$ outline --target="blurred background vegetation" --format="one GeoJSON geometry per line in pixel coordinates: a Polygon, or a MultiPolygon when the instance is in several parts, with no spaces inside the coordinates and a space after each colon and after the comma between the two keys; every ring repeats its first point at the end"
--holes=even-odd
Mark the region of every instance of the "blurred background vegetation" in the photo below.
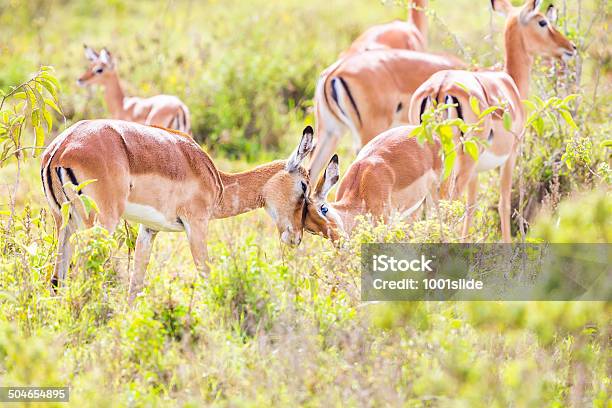
{"type": "MultiPolygon", "coordinates": [[[[72,386],[71,403],[84,406],[158,406],[179,404],[237,406],[285,405],[498,406],[609,406],[610,304],[593,302],[526,302],[362,304],[359,297],[359,258],[361,242],[456,241],[464,210],[463,203],[441,203],[440,212],[428,211],[414,224],[378,225],[367,218],[352,239],[339,249],[317,237],[307,237],[298,249],[281,246],[273,226],[261,211],[211,224],[211,277],[198,281],[183,234],[159,234],[148,273],[146,292],[131,309],[126,303],[126,284],[132,256],[134,228],[127,225],[111,237],[100,227],[79,233],[75,273],[59,296],[50,297],[48,287],[55,241],[40,182],[38,160],[23,155],[1,164],[0,184],[0,384],[72,386]]],[[[100,89],[78,88],[76,80],[87,66],[82,44],[109,48],[118,61],[118,70],[129,95],[177,94],[191,109],[194,135],[222,170],[241,170],[263,161],[285,157],[293,148],[304,125],[313,123],[312,98],[319,73],[367,26],[407,16],[404,2],[365,0],[202,1],[0,0],[0,89],[5,92],[30,78],[43,64],[52,66],[62,88],[58,98],[66,119],[56,115],[47,142],[75,120],[109,116],[100,89]]],[[[577,93],[572,110],[577,129],[570,127],[554,112],[541,109],[542,125],[528,131],[515,174],[513,201],[516,240],[563,242],[610,242],[612,227],[610,152],[610,89],[612,74],[608,36],[610,9],[607,0],[555,1],[561,12],[560,28],[578,44],[580,56],[567,67],[539,60],[533,72],[532,102],[577,93]]],[[[490,66],[501,62],[503,19],[491,13],[489,0],[431,0],[430,43],[435,50],[455,53],[476,66],[490,66]]],[[[498,174],[494,171],[482,175],[481,195],[471,238],[475,241],[499,240],[497,209],[498,174]]],[[[339,148],[343,171],[353,159],[348,136],[339,148]]],[[[23,144],[35,144],[27,130],[23,144]]]]}

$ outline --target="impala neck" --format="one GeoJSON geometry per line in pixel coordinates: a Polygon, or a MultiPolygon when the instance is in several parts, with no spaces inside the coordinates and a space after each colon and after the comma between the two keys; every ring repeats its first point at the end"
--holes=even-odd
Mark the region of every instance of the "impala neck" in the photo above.
{"type": "Polygon", "coordinates": [[[257,167],[252,170],[239,173],[229,173],[219,172],[224,187],[222,200],[214,214],[214,218],[225,218],[235,216],[264,206],[265,202],[262,191],[266,183],[276,174],[285,168],[286,161],[275,161],[257,167]]]}
{"type": "Polygon", "coordinates": [[[411,7],[409,11],[409,16],[408,20],[414,24],[422,35],[425,43],[427,42],[427,38],[428,22],[426,13],[422,10],[427,7],[427,0],[413,0],[411,5],[418,7],[419,9],[411,7]]]}
{"type": "Polygon", "coordinates": [[[513,79],[518,89],[522,99],[527,99],[529,91],[530,72],[533,61],[533,59],[528,53],[522,38],[515,25],[520,23],[516,20],[513,26],[507,27],[505,34],[505,70],[513,79]]]}
{"type": "Polygon", "coordinates": [[[123,103],[125,95],[122,88],[120,84],[119,78],[116,72],[113,72],[109,80],[105,82],[105,101],[109,110],[111,114],[114,118],[121,118],[123,113],[124,109],[123,103]]]}

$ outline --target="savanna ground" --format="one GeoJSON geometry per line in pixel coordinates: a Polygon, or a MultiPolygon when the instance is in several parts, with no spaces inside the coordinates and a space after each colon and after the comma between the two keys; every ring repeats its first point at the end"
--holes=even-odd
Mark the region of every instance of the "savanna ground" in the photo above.
{"type": "MultiPolygon", "coordinates": [[[[261,210],[232,219],[212,222],[210,237],[211,275],[207,280],[198,279],[183,234],[159,234],[142,296],[129,308],[126,297],[135,228],[125,225],[112,237],[99,227],[76,235],[75,275],[56,297],[47,290],[54,250],[53,224],[46,207],[39,175],[39,161],[26,149],[17,157],[11,152],[15,147],[5,134],[0,137],[0,152],[7,148],[0,171],[0,385],[70,385],[72,406],[157,406],[174,405],[269,406],[322,405],[377,406],[610,406],[610,303],[597,302],[419,302],[369,304],[359,301],[359,255],[361,242],[456,241],[464,204],[443,202],[440,213],[429,211],[415,224],[374,225],[366,220],[352,239],[337,249],[322,238],[307,236],[298,249],[282,246],[270,218],[261,210]]],[[[206,1],[36,1],[0,0],[0,88],[5,92],[26,80],[43,65],[52,66],[62,88],[58,98],[65,119],[55,113],[51,132],[45,129],[47,143],[69,124],[80,119],[108,116],[100,90],[77,88],[75,80],[86,66],[82,45],[107,46],[119,60],[119,71],[130,94],[144,96],[162,92],[179,95],[191,109],[194,135],[222,170],[239,170],[290,154],[305,123],[312,123],[311,103],[317,76],[366,26],[406,15],[403,4],[362,0],[206,1]]],[[[517,241],[604,242],[612,241],[612,202],[610,198],[610,83],[609,6],[606,0],[558,1],[561,29],[577,43],[581,55],[567,67],[541,62],[534,69],[531,100],[578,94],[571,107],[576,129],[549,107],[540,109],[523,145],[514,184],[514,230],[517,241]]],[[[501,63],[503,18],[490,14],[488,0],[435,1],[430,19],[430,43],[435,49],[453,52],[481,67],[501,63]]],[[[496,170],[481,177],[479,208],[471,237],[475,241],[499,241],[496,170]]],[[[29,117],[17,148],[36,144],[29,117]]],[[[348,136],[339,150],[342,170],[353,160],[348,136]]],[[[7,99],[5,109],[18,102],[7,99]]]]}

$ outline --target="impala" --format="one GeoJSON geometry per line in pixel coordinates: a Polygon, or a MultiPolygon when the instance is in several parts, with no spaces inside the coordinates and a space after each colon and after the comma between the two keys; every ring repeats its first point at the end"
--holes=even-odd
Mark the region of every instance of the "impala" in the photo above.
{"type": "Polygon", "coordinates": [[[141,289],[154,240],[158,231],[186,232],[194,262],[200,271],[207,273],[207,229],[210,220],[229,217],[264,207],[273,219],[284,243],[297,244],[301,241],[306,194],[309,184],[309,174],[300,164],[312,148],[313,131],[310,126],[305,129],[298,147],[286,161],[275,161],[242,173],[230,174],[218,170],[209,156],[189,137],[183,133],[117,120],[93,120],[79,122],[67,129],[50,144],[42,156],[41,175],[45,194],[56,224],[58,236],[58,251],[52,283],[56,287],[68,271],[73,248],[68,238],[78,227],[90,227],[97,221],[110,232],[114,231],[121,218],[140,223],[135,253],[135,268],[130,283],[130,300],[141,289]],[[87,214],[73,190],[65,186],[69,183],[76,185],[88,180],[96,180],[79,191],[95,200],[99,208],[98,214],[87,214]],[[62,229],[61,206],[65,202],[71,202],[68,225],[62,229]]]}
{"type": "Polygon", "coordinates": [[[85,45],[85,55],[90,62],[88,69],[77,81],[79,85],[84,86],[94,84],[99,84],[103,86],[105,91],[104,97],[108,108],[113,118],[135,122],[147,125],[155,125],[174,129],[190,134],[190,115],[187,107],[177,96],[167,95],[157,95],[149,98],[129,97],[125,96],[116,68],[116,63],[110,52],[104,47],[99,53],[85,45]]]}
{"type": "Polygon", "coordinates": [[[463,228],[463,237],[467,236],[472,221],[478,186],[478,172],[486,171],[501,166],[500,198],[498,209],[500,214],[502,238],[505,242],[511,242],[510,215],[510,203],[512,183],[512,172],[515,165],[517,150],[524,134],[525,116],[522,100],[528,97],[530,71],[535,54],[566,59],[576,54],[576,46],[553,27],[556,16],[554,6],[549,6],[545,15],[540,12],[541,0],[529,0],[521,7],[513,7],[508,0],[491,0],[493,10],[506,15],[505,38],[505,72],[472,72],[455,70],[438,72],[420,86],[413,96],[410,105],[410,123],[418,123],[423,112],[432,101],[455,101],[457,115],[470,124],[478,121],[470,106],[469,97],[475,97],[482,110],[495,106],[504,106],[511,118],[511,128],[507,131],[503,125],[501,108],[489,116],[476,136],[488,140],[488,147],[481,147],[478,162],[460,149],[454,171],[447,189],[443,189],[440,196],[452,199],[459,197],[467,185],[467,211],[463,228]]]}
{"type": "Polygon", "coordinates": [[[427,0],[412,0],[409,5],[409,12],[407,21],[396,20],[388,23],[376,25],[368,29],[357,38],[351,45],[341,56],[345,56],[355,53],[375,49],[382,48],[405,49],[419,51],[424,51],[427,46],[427,17],[424,12],[428,2],[427,0]]]}
{"type": "Polygon", "coordinates": [[[400,126],[384,132],[368,143],[360,152],[357,158],[350,166],[340,183],[335,202],[328,202],[326,198],[330,190],[339,179],[338,158],[334,155],[316,186],[309,196],[304,227],[310,233],[322,235],[335,241],[351,232],[355,225],[356,216],[363,214],[371,214],[377,219],[387,220],[396,213],[402,218],[406,218],[416,210],[435,187],[440,176],[441,164],[438,144],[419,144],[415,138],[409,136],[413,130],[414,126],[400,126]]]}
{"type": "Polygon", "coordinates": [[[384,49],[364,52],[347,57],[320,78],[315,93],[315,112],[317,128],[317,139],[310,165],[311,176],[315,177],[319,174],[334,152],[343,133],[349,128],[354,138],[354,147],[356,151],[377,135],[397,124],[408,120],[408,108],[411,96],[421,84],[436,72],[465,66],[462,62],[455,57],[438,55],[413,51],[384,49]]]}

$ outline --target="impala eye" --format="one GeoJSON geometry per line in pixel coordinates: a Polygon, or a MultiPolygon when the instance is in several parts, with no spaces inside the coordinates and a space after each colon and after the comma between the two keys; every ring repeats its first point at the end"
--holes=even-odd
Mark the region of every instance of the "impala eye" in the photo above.
{"type": "Polygon", "coordinates": [[[540,27],[546,27],[548,23],[546,20],[540,20],[538,23],[540,27]]]}
{"type": "Polygon", "coordinates": [[[95,74],[99,74],[103,73],[104,69],[102,68],[97,68],[94,72],[95,74]]]}
{"type": "Polygon", "coordinates": [[[302,192],[305,194],[307,190],[307,185],[306,183],[302,181],[301,184],[302,192]]]}
{"type": "Polygon", "coordinates": [[[322,205],[321,205],[320,209],[321,213],[325,216],[328,212],[328,209],[326,205],[324,204],[322,205]]]}

